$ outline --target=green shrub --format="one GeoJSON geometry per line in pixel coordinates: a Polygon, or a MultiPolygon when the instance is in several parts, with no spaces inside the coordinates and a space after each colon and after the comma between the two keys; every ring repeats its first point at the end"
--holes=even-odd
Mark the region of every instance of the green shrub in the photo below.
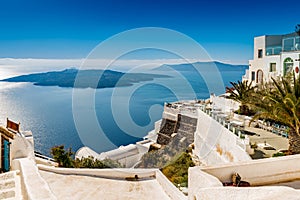
{"type": "Polygon", "coordinates": [[[105,168],[120,168],[124,167],[117,161],[116,161],[109,159],[100,160],[93,158],[95,157],[89,156],[88,158],[76,159],[74,162],[75,169],[76,168],[96,168],[100,169],[105,168]]]}
{"type": "Polygon", "coordinates": [[[59,167],[65,167],[70,168],[74,167],[74,160],[72,159],[72,155],[74,155],[74,151],[73,153],[71,148],[65,150],[64,145],[60,145],[62,146],[55,146],[51,148],[51,152],[50,152],[56,162],[58,163],[59,167]]]}
{"type": "Polygon", "coordinates": [[[161,169],[162,173],[176,186],[181,185],[179,186],[186,187],[187,187],[188,183],[188,168],[191,167],[195,166],[189,153],[184,152],[182,153],[181,153],[177,156],[173,158],[173,159],[168,165],[161,169]]]}
{"type": "Polygon", "coordinates": [[[272,157],[276,157],[285,156],[286,154],[282,152],[276,152],[278,153],[274,153],[272,156],[272,157]]]}
{"type": "Polygon", "coordinates": [[[71,148],[65,150],[64,144],[60,146],[56,146],[51,148],[51,154],[56,162],[59,164],[59,167],[74,168],[119,168],[124,167],[117,161],[112,160],[110,159],[106,159],[102,160],[94,159],[94,157],[90,156],[87,158],[77,159],[75,160],[71,157],[75,154],[73,153],[71,148]]]}

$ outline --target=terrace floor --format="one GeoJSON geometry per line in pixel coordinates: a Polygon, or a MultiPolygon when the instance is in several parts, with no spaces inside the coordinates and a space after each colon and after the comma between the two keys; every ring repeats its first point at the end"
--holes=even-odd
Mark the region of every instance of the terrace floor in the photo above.
{"type": "Polygon", "coordinates": [[[51,190],[55,196],[59,199],[73,199],[71,200],[78,199],[110,199],[108,200],[115,199],[136,199],[138,200],[143,199],[147,199],[151,200],[156,199],[170,199],[155,178],[145,180],[135,181],[128,181],[124,180],[110,179],[95,177],[88,176],[70,175],[65,175],[39,170],[42,177],[48,184],[51,190]]]}
{"type": "Polygon", "coordinates": [[[63,175],[44,171],[40,170],[39,172],[44,180],[47,182],[51,190],[55,196],[59,199],[67,200],[84,199],[118,200],[118,199],[127,200],[138,200],[143,199],[147,200],[162,199],[170,199],[169,197],[162,188],[159,183],[155,178],[150,178],[146,180],[134,181],[119,180],[79,175],[63,175]]]}
{"type": "Polygon", "coordinates": [[[255,135],[251,136],[249,134],[250,143],[252,144],[256,143],[258,147],[257,150],[261,152],[261,158],[268,157],[272,157],[273,154],[278,152],[280,150],[287,150],[289,145],[288,140],[287,138],[280,136],[263,129],[245,126],[245,130],[248,131],[256,133],[255,135]],[[272,151],[271,149],[273,148],[269,148],[271,147],[275,148],[272,151]],[[269,147],[267,149],[264,147],[269,147]]]}

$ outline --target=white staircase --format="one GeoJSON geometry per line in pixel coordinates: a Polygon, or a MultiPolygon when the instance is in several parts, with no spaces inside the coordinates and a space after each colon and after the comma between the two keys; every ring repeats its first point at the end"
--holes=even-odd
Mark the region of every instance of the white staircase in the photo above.
{"type": "Polygon", "coordinates": [[[21,196],[20,178],[17,174],[17,171],[12,171],[6,173],[0,174],[0,199],[2,200],[22,199],[21,196]]]}

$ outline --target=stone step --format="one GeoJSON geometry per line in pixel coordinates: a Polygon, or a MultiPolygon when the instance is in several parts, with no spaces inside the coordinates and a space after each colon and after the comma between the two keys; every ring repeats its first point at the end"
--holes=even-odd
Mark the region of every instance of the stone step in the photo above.
{"type": "Polygon", "coordinates": [[[15,181],[14,179],[11,179],[3,181],[1,179],[0,184],[0,192],[6,189],[13,188],[16,186],[15,181]]]}
{"type": "Polygon", "coordinates": [[[5,199],[14,198],[15,200],[16,194],[15,189],[13,188],[8,188],[10,189],[1,190],[0,193],[0,199],[5,199]]]}
{"type": "Polygon", "coordinates": [[[3,180],[10,179],[14,179],[15,173],[13,172],[8,172],[0,174],[0,181],[3,180]]]}
{"type": "Polygon", "coordinates": [[[18,172],[16,171],[12,171],[6,173],[0,174],[0,199],[10,200],[11,199],[22,199],[21,196],[21,191],[19,191],[21,186],[20,183],[19,178],[17,175],[18,172]]]}

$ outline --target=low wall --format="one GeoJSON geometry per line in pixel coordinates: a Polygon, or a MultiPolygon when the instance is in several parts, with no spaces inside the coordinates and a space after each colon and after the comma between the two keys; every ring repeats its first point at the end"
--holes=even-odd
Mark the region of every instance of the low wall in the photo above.
{"type": "Polygon", "coordinates": [[[200,170],[199,167],[190,167],[188,171],[189,177],[188,175],[188,179],[189,187],[188,188],[189,200],[194,200],[194,197],[198,194],[200,189],[204,188],[219,187],[223,187],[223,184],[215,177],[211,175],[200,170]]]}
{"type": "Polygon", "coordinates": [[[217,108],[220,108],[222,112],[229,113],[235,110],[238,110],[239,108],[239,103],[234,101],[233,100],[218,96],[212,95],[210,97],[211,102],[213,102],[213,106],[217,108]]]}
{"type": "Polygon", "coordinates": [[[300,191],[292,188],[280,186],[276,186],[278,187],[244,187],[246,188],[238,187],[226,187],[204,188],[199,190],[197,194],[196,194],[190,199],[193,200],[203,200],[201,199],[210,200],[214,200],[218,199],[227,200],[233,200],[231,199],[238,200],[258,200],[269,199],[274,200],[291,199],[296,200],[294,199],[299,199],[300,193],[300,191]]]}
{"type": "Polygon", "coordinates": [[[231,132],[215,120],[209,116],[199,109],[198,112],[198,118],[197,127],[194,140],[195,148],[193,153],[198,156],[200,160],[203,164],[210,165],[218,164],[223,163],[243,161],[251,160],[250,155],[238,145],[240,138],[231,132]]]}
{"type": "Polygon", "coordinates": [[[222,182],[227,182],[231,181],[232,174],[236,172],[239,173],[243,180],[249,182],[253,186],[273,184],[281,182],[294,181],[292,180],[300,179],[300,155],[293,155],[289,156],[279,157],[273,158],[269,158],[242,162],[226,164],[214,166],[198,167],[198,169],[203,171],[218,178],[222,182]]]}
{"type": "Polygon", "coordinates": [[[156,170],[155,173],[156,179],[159,183],[168,196],[172,199],[177,200],[186,200],[189,198],[186,196],[181,192],[164,176],[160,170],[156,170]]]}
{"type": "Polygon", "coordinates": [[[106,178],[113,179],[124,179],[129,177],[133,177],[137,174],[139,178],[145,178],[154,177],[155,175],[155,171],[158,169],[125,169],[121,168],[111,169],[87,169],[65,168],[61,168],[51,167],[43,165],[38,165],[38,169],[44,171],[46,171],[60,174],[71,175],[75,175],[90,176],[106,178]]]}
{"type": "Polygon", "coordinates": [[[48,185],[45,181],[40,175],[34,161],[27,158],[23,158],[19,159],[14,159],[12,163],[12,169],[15,170],[20,170],[21,180],[22,195],[24,199],[36,200],[45,199],[43,200],[50,199],[48,200],[56,199],[56,198],[51,191],[48,185]]]}
{"type": "Polygon", "coordinates": [[[59,174],[72,175],[90,176],[97,177],[113,179],[125,179],[130,177],[132,178],[136,176],[137,174],[139,178],[144,178],[155,177],[158,182],[161,186],[162,188],[171,199],[178,200],[187,200],[187,197],[176,188],[158,169],[121,169],[123,168],[117,169],[78,169],[62,168],[58,168],[41,165],[38,165],[39,170],[51,172],[59,174]]]}
{"type": "Polygon", "coordinates": [[[38,157],[36,157],[35,160],[36,164],[40,164],[45,165],[58,167],[58,163],[54,162],[50,160],[43,159],[38,157]]]}

